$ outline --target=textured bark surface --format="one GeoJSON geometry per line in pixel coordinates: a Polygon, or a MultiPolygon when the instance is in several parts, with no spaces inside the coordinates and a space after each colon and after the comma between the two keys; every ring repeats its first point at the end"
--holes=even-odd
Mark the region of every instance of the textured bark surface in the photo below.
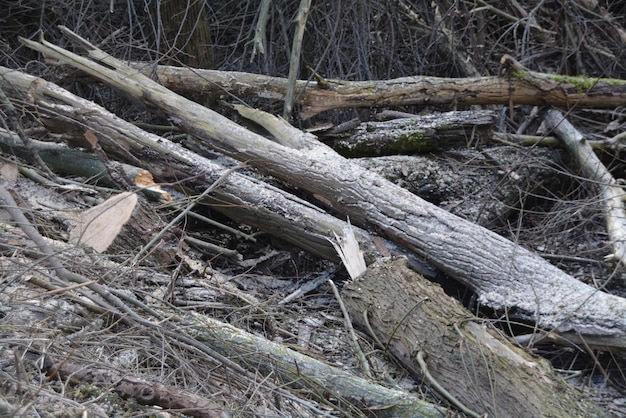
{"type": "MultiPolygon", "coordinates": [[[[612,80],[593,82],[583,78],[579,80],[572,78],[560,82],[548,75],[529,73],[521,73],[510,77],[471,77],[462,79],[416,76],[383,81],[360,81],[356,82],[328,80],[321,85],[316,82],[299,81],[296,86],[300,93],[301,117],[306,119],[327,110],[351,107],[377,107],[415,105],[437,105],[454,104],[459,105],[510,104],[549,105],[568,108],[573,105],[590,108],[612,108],[623,105],[626,100],[626,81],[612,80]],[[580,89],[582,84],[592,86],[587,89],[580,89]]],[[[283,99],[286,91],[286,79],[238,72],[205,71],[163,66],[159,66],[156,70],[159,80],[167,87],[177,91],[191,93],[200,92],[213,95],[220,95],[230,91],[238,96],[251,96],[270,99],[283,99]]],[[[134,63],[134,67],[139,68],[149,77],[155,67],[150,64],[134,63]]]]}
{"type": "Polygon", "coordinates": [[[350,157],[358,157],[436,152],[478,142],[483,142],[490,138],[495,112],[489,111],[464,111],[460,112],[450,112],[405,118],[382,122],[365,122],[360,125],[346,137],[335,140],[333,148],[342,155],[350,157]]]}
{"type": "Polygon", "coordinates": [[[429,372],[443,387],[468,408],[482,416],[486,414],[493,417],[602,417],[608,415],[556,375],[547,361],[533,356],[514,346],[489,324],[473,316],[459,303],[449,298],[438,285],[432,283],[409,269],[404,259],[376,262],[362,276],[344,286],[344,301],[351,315],[353,322],[365,330],[371,329],[383,346],[417,376],[424,376],[415,358],[420,350],[425,354],[429,372]],[[363,319],[367,315],[368,323],[363,319]]]}

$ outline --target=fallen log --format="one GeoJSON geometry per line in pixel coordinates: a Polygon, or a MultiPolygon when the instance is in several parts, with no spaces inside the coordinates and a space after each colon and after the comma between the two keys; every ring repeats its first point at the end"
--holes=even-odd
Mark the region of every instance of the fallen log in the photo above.
{"type": "Polygon", "coordinates": [[[352,131],[333,141],[333,148],[339,153],[347,157],[358,157],[436,152],[478,142],[483,142],[491,137],[491,132],[496,113],[490,111],[459,111],[403,118],[380,122],[371,121],[362,123],[352,131]]]}
{"type": "MultiPolygon", "coordinates": [[[[489,77],[449,78],[420,76],[376,81],[344,81],[340,80],[300,81],[295,84],[301,106],[300,117],[306,119],[328,110],[352,107],[376,107],[418,105],[482,105],[493,104],[510,105],[514,104],[547,105],[568,108],[572,106],[591,108],[612,108],[622,106],[626,100],[626,80],[600,79],[585,77],[568,77],[548,74],[525,72],[516,72],[507,77],[489,77]]],[[[284,101],[287,79],[240,72],[227,72],[166,66],[157,66],[147,63],[133,63],[133,67],[148,76],[155,74],[160,83],[173,90],[185,94],[203,94],[219,96],[229,93],[239,97],[248,96],[284,101]]]]}
{"type": "Polygon", "coordinates": [[[470,411],[463,411],[470,416],[509,417],[602,417],[608,414],[555,374],[549,363],[544,359],[536,357],[513,345],[487,321],[474,316],[457,301],[451,301],[439,285],[433,284],[411,270],[404,259],[377,261],[360,277],[344,286],[344,303],[352,314],[353,322],[366,332],[372,332],[384,351],[391,353],[416,375],[440,390],[439,396],[458,407],[459,403],[470,411]]]}
{"type": "Polygon", "coordinates": [[[196,103],[175,94],[140,74],[64,28],[64,32],[85,49],[89,58],[81,57],[45,41],[37,42],[21,39],[24,44],[62,63],[81,69],[165,112],[176,124],[226,155],[247,162],[261,170],[299,188],[321,196],[339,212],[349,216],[355,223],[378,231],[391,240],[418,254],[437,267],[476,291],[481,304],[507,313],[509,317],[533,321],[539,327],[556,331],[576,342],[597,346],[626,348],[626,300],[604,293],[571,277],[533,253],[490,231],[452,215],[336,154],[331,149],[309,137],[300,137],[302,149],[293,149],[269,140],[196,103]]]}

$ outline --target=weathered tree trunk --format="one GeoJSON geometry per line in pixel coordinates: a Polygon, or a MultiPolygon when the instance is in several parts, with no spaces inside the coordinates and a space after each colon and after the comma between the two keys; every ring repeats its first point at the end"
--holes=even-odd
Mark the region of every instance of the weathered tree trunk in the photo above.
{"type": "Polygon", "coordinates": [[[21,39],[26,45],[58,60],[84,70],[162,110],[176,123],[190,133],[204,140],[223,153],[250,164],[295,186],[321,196],[338,211],[349,216],[359,225],[367,225],[426,259],[434,265],[474,289],[479,295],[479,302],[496,309],[509,311],[509,316],[535,321],[539,327],[555,330],[573,341],[586,340],[589,344],[626,347],[626,300],[601,292],[571,277],[531,252],[492,232],[455,216],[345,159],[317,141],[301,137],[302,149],[287,148],[251,132],[216,113],[178,95],[147,79],[69,31],[64,31],[82,45],[92,59],[105,63],[106,67],[45,42],[39,43],[21,39]]]}
{"type": "Polygon", "coordinates": [[[154,29],[158,31],[155,35],[157,45],[160,45],[159,51],[165,59],[167,64],[176,62],[195,68],[209,69],[213,67],[212,41],[210,30],[210,23],[205,10],[204,0],[159,0],[149,2],[154,29]]]}
{"type": "MultiPolygon", "coordinates": [[[[351,107],[375,107],[416,105],[462,105],[511,104],[549,105],[567,108],[573,106],[592,108],[615,108],[626,103],[626,81],[553,76],[548,74],[521,73],[505,77],[477,77],[458,79],[420,76],[378,81],[337,81],[329,80],[314,82],[299,81],[296,85],[300,98],[298,102],[302,107],[300,115],[304,120],[327,110],[351,107]]],[[[206,71],[172,67],[158,66],[156,71],[160,81],[167,87],[180,92],[200,92],[219,96],[227,92],[240,96],[251,96],[283,101],[286,91],[286,79],[239,72],[206,71]]],[[[149,76],[155,66],[135,62],[134,67],[140,69],[149,76]]]]}
{"type": "Polygon", "coordinates": [[[361,124],[343,138],[336,139],[332,147],[342,155],[350,157],[358,157],[430,152],[435,152],[460,146],[464,146],[469,143],[482,142],[490,138],[495,114],[491,111],[465,111],[461,112],[450,112],[397,119],[381,122],[366,122],[361,124]]]}
{"type": "MultiPolygon", "coordinates": [[[[424,356],[428,372],[440,385],[463,405],[480,416],[501,417],[600,417],[608,415],[601,408],[584,398],[582,394],[555,375],[548,361],[533,356],[514,346],[487,322],[475,317],[457,302],[450,299],[439,286],[428,281],[407,267],[406,260],[376,262],[360,277],[344,286],[344,302],[351,314],[352,320],[364,330],[374,333],[376,339],[406,367],[430,384],[416,358],[420,352],[424,356]]],[[[443,399],[451,400],[440,393],[443,399]]]]}

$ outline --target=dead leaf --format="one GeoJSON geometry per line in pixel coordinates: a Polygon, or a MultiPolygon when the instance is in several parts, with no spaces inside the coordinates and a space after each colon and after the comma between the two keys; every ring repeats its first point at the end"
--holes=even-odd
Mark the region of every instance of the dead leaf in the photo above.
{"type": "Polygon", "coordinates": [[[84,137],[90,145],[92,149],[96,149],[99,145],[97,136],[92,132],[88,130],[86,130],[83,135],[84,137]]]}
{"type": "Polygon", "coordinates": [[[136,205],[138,198],[134,193],[129,192],[125,192],[108,199],[104,202],[83,212],[79,216],[75,226],[70,233],[69,242],[75,244],[81,244],[92,247],[96,252],[102,252],[106,250],[119,234],[123,225],[128,221],[136,205]]]}
{"type": "Polygon", "coordinates": [[[6,185],[11,185],[15,183],[17,179],[19,174],[18,169],[16,164],[10,163],[6,163],[0,167],[0,180],[6,185]]]}

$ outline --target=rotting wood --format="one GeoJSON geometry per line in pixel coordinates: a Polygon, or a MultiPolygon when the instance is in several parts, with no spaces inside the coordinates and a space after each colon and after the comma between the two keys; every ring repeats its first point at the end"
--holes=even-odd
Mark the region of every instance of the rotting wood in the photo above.
{"type": "Polygon", "coordinates": [[[351,132],[333,141],[333,149],[344,156],[353,157],[359,157],[434,152],[474,143],[483,142],[491,137],[495,112],[489,111],[460,111],[454,112],[437,113],[426,115],[381,122],[364,122],[351,132]]]}
{"type": "MultiPolygon", "coordinates": [[[[301,108],[300,117],[306,119],[328,110],[352,107],[376,107],[418,105],[467,105],[508,104],[547,105],[568,108],[572,106],[591,108],[611,108],[622,106],[626,101],[626,80],[579,78],[560,78],[556,76],[536,77],[529,73],[518,76],[504,77],[489,77],[449,78],[419,76],[377,81],[355,81],[327,80],[322,87],[317,82],[300,80],[296,84],[301,108]]],[[[156,72],[157,78],[164,86],[184,94],[200,93],[214,96],[233,95],[238,97],[248,96],[276,100],[285,100],[287,79],[240,72],[227,72],[153,65],[148,63],[133,63],[133,67],[139,69],[148,77],[156,72]]]]}
{"type": "Polygon", "coordinates": [[[406,260],[382,260],[370,266],[361,277],[344,285],[343,298],[354,323],[366,332],[374,332],[375,339],[384,345],[380,348],[394,355],[413,373],[424,378],[416,358],[419,352],[425,353],[428,371],[441,386],[468,408],[480,416],[501,417],[604,417],[609,415],[556,375],[547,360],[531,355],[510,343],[489,323],[474,316],[457,301],[451,302],[440,286],[430,282],[408,268],[406,260]]]}
{"type": "Polygon", "coordinates": [[[248,161],[254,166],[295,186],[319,195],[331,203],[336,210],[351,217],[355,224],[367,225],[426,259],[434,265],[475,290],[479,295],[479,303],[506,312],[510,317],[534,321],[539,327],[577,336],[576,341],[590,341],[605,346],[626,348],[626,300],[602,292],[571,277],[533,253],[490,231],[454,216],[350,162],[316,141],[307,141],[304,151],[287,148],[249,131],[226,118],[189,100],[175,94],[124,65],[64,27],[63,32],[84,48],[90,58],[82,57],[44,41],[40,43],[21,39],[24,44],[62,63],[81,69],[163,111],[180,127],[211,145],[220,152],[243,161],[248,161]]]}

